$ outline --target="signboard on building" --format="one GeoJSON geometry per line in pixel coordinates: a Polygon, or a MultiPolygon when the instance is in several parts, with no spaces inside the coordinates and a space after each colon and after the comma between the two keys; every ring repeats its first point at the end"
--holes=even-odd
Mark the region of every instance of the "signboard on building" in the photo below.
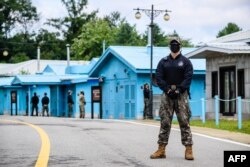
{"type": "Polygon", "coordinates": [[[99,118],[102,119],[102,87],[100,86],[92,86],[91,89],[91,117],[93,120],[94,116],[94,103],[99,103],[100,105],[99,118]]]}

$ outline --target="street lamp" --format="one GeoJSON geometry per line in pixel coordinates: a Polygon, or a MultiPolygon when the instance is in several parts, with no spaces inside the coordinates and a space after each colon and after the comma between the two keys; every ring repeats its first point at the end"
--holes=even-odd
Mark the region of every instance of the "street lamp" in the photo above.
{"type": "Polygon", "coordinates": [[[164,17],[163,17],[165,21],[168,21],[170,19],[170,15],[169,17],[168,12],[172,12],[168,10],[156,10],[154,9],[154,5],[152,5],[151,9],[139,9],[141,8],[133,9],[137,11],[135,14],[136,19],[140,19],[141,18],[141,14],[140,11],[144,12],[148,17],[150,17],[151,22],[149,26],[150,28],[151,41],[150,44],[151,51],[150,52],[150,112],[148,116],[148,117],[152,119],[153,117],[153,92],[152,88],[153,80],[153,74],[152,70],[153,62],[153,34],[154,18],[155,18],[161,13],[165,12],[165,13],[164,17]]]}
{"type": "Polygon", "coordinates": [[[3,55],[4,58],[8,56],[9,54],[8,49],[6,48],[0,48],[1,53],[0,57],[2,57],[3,55]]]}
{"type": "Polygon", "coordinates": [[[3,56],[6,56],[4,57],[8,56],[8,51],[6,50],[4,51],[3,52],[3,56]]]}

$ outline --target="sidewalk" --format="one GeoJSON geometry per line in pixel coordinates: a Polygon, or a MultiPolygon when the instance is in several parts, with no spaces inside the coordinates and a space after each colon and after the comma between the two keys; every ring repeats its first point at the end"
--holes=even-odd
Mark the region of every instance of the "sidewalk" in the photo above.
{"type": "MultiPolygon", "coordinates": [[[[216,129],[208,128],[193,126],[191,126],[191,131],[197,133],[207,135],[213,137],[230,140],[233,141],[242,143],[246,144],[250,144],[250,135],[242,133],[232,132],[224,130],[220,130],[216,129]]],[[[156,125],[160,126],[160,121],[152,120],[136,120],[136,122],[140,122],[140,123],[156,125]]],[[[176,128],[179,129],[179,125],[172,124],[172,128],[176,128]]]]}

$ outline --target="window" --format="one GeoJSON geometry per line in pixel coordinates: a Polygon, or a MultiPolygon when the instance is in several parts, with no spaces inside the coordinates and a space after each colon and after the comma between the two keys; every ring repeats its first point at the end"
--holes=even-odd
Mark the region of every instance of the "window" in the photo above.
{"type": "Polygon", "coordinates": [[[244,75],[244,69],[239,69],[237,73],[238,73],[238,96],[241,96],[243,99],[245,96],[245,90],[244,75]]]}
{"type": "Polygon", "coordinates": [[[218,72],[216,71],[217,72],[212,72],[212,82],[211,80],[212,84],[212,97],[215,97],[213,96],[218,95],[218,72]]]}

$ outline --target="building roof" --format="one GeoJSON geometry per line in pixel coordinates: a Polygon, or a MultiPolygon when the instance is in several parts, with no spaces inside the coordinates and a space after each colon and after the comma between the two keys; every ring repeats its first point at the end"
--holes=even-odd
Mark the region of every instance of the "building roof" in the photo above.
{"type": "Polygon", "coordinates": [[[248,30],[246,31],[237,32],[232,34],[231,34],[218,38],[215,40],[205,44],[194,50],[186,55],[189,58],[205,58],[208,56],[213,56],[217,55],[213,53],[220,53],[229,55],[244,54],[250,54],[250,30],[248,30]]]}
{"type": "Polygon", "coordinates": [[[83,66],[84,65],[79,65],[69,66],[69,68],[67,68],[66,73],[69,74],[89,74],[90,70],[92,69],[99,59],[100,58],[93,58],[89,63],[83,66]]]}
{"type": "Polygon", "coordinates": [[[11,86],[12,80],[13,82],[14,77],[3,77],[1,78],[0,79],[0,87],[11,86]]]}
{"type": "Polygon", "coordinates": [[[218,38],[210,42],[211,43],[218,43],[233,42],[250,42],[250,30],[245,30],[247,31],[241,31],[234,33],[224,36],[218,38]]]}
{"type": "Polygon", "coordinates": [[[61,82],[59,78],[59,77],[52,75],[17,75],[13,81],[12,84],[17,85],[15,84],[22,85],[28,85],[37,84],[41,85],[46,84],[59,84],[61,82]]]}
{"type": "Polygon", "coordinates": [[[44,74],[42,75],[17,75],[12,82],[13,85],[52,85],[76,83],[83,82],[88,82],[86,81],[93,79],[97,79],[95,78],[89,78],[88,75],[48,75],[44,74]]]}
{"type": "MultiPolygon", "coordinates": [[[[149,73],[150,71],[150,48],[148,47],[125,46],[110,46],[100,58],[99,60],[90,72],[89,76],[96,75],[97,72],[98,74],[99,69],[103,67],[108,60],[109,60],[110,56],[114,56],[125,64],[133,70],[134,72],[139,73],[149,73]]],[[[155,70],[158,64],[158,63],[161,59],[169,54],[169,48],[167,47],[154,47],[153,50],[153,70],[155,70]]],[[[205,60],[194,60],[196,61],[191,60],[193,64],[195,70],[205,70],[206,66],[205,60]]],[[[196,49],[194,48],[182,48],[182,54],[184,55],[196,49]]]]}
{"type": "Polygon", "coordinates": [[[59,64],[61,65],[53,64],[52,65],[50,64],[48,65],[44,68],[44,69],[42,73],[51,73],[55,75],[64,75],[66,72],[66,70],[68,66],[67,65],[63,65],[59,64]]]}
{"type": "Polygon", "coordinates": [[[69,66],[61,64],[51,64],[47,65],[42,72],[44,74],[62,75],[69,74],[83,74],[87,75],[92,68],[98,60],[100,58],[93,58],[93,59],[85,64],[77,65],[71,65],[69,66]]]}
{"type": "Polygon", "coordinates": [[[208,43],[203,46],[199,47],[198,49],[191,52],[186,55],[189,58],[205,58],[209,55],[213,55],[215,53],[224,53],[229,55],[240,54],[250,54],[250,45],[246,43],[239,42],[237,43],[208,43]]]}
{"type": "MultiPolygon", "coordinates": [[[[0,66],[0,76],[13,76],[21,74],[34,74],[38,72],[37,67],[38,65],[37,60],[31,60],[27,61],[14,64],[5,64],[1,63],[0,66]]],[[[40,60],[40,72],[44,70],[44,69],[48,64],[53,65],[67,65],[67,61],[65,60],[40,60]]],[[[70,65],[82,65],[90,63],[87,61],[70,61],[70,65]]]]}

